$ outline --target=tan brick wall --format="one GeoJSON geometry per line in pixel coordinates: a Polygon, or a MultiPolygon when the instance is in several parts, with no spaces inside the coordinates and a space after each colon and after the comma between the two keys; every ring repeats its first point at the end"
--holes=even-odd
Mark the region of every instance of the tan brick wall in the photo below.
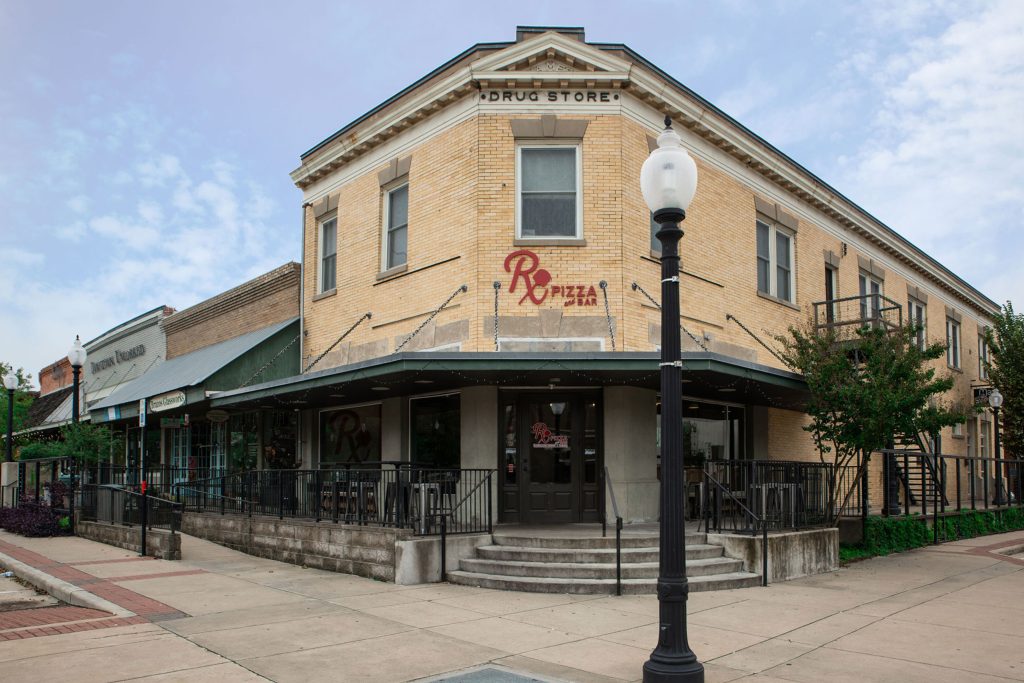
{"type": "MultiPolygon", "coordinates": [[[[599,336],[611,351],[599,281],[605,280],[618,351],[651,351],[655,346],[660,313],[630,286],[634,281],[660,300],[660,265],[650,254],[649,214],[638,187],[639,168],[648,155],[648,129],[625,116],[567,113],[559,117],[589,121],[581,144],[584,246],[530,246],[553,277],[552,284],[594,285],[597,295],[596,307],[564,307],[561,300],[519,304],[520,293],[508,294],[511,275],[502,269],[506,255],[520,247],[515,244],[516,146],[507,115],[481,113],[440,132],[398,155],[411,157],[409,204],[408,271],[383,282],[376,280],[381,268],[382,192],[376,175],[389,160],[338,187],[338,293],[315,301],[317,224],[311,209],[306,213],[305,354],[308,359],[322,352],[367,310],[374,315],[324,359],[318,369],[390,353],[461,284],[469,285],[405,350],[459,342],[463,351],[493,351],[494,280],[502,283],[499,299],[499,334],[510,337],[599,336]]],[[[683,323],[694,335],[710,337],[710,350],[778,368],[781,363],[726,316],[732,314],[765,341],[811,319],[812,303],[824,298],[825,249],[840,255],[839,296],[858,294],[858,255],[873,257],[886,268],[885,294],[905,308],[908,284],[888,262],[851,234],[846,244],[810,221],[801,217],[794,242],[795,306],[760,297],[756,285],[755,189],[723,166],[698,159],[699,187],[683,227],[681,296],[683,323]]],[[[817,459],[808,434],[802,430],[804,415],[773,409],[769,426],[769,451],[772,458],[817,459]]],[[[962,306],[963,369],[948,400],[968,400],[971,380],[977,377],[976,314],[962,306]]],[[[928,293],[928,335],[944,340],[946,295],[926,286],[928,293]]],[[[797,215],[816,215],[780,189],[781,208],[797,215]]],[[[943,445],[955,453],[965,442],[947,438],[943,445]]],[[[684,348],[695,348],[684,336],[684,348]]]]}
{"type": "Polygon", "coordinates": [[[291,263],[201,303],[170,316],[162,321],[167,341],[167,360],[205,347],[297,317],[299,313],[299,264],[291,263]]]}

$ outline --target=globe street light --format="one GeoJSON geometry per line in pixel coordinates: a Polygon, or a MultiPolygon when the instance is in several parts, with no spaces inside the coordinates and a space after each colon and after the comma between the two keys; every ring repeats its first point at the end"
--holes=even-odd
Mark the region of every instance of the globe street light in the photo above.
{"type": "Polygon", "coordinates": [[[13,462],[13,416],[14,392],[18,385],[18,378],[13,372],[3,375],[3,384],[7,391],[8,395],[7,407],[8,405],[7,418],[6,443],[5,462],[13,462]]]}
{"type": "Polygon", "coordinates": [[[87,355],[86,351],[83,347],[77,334],[74,344],[67,356],[73,372],[72,423],[78,423],[79,419],[79,387],[81,370],[86,361],[87,355]]]}
{"type": "Polygon", "coordinates": [[[989,404],[993,411],[994,429],[994,456],[996,468],[996,484],[995,496],[991,504],[999,506],[1007,504],[1003,494],[1001,463],[1001,449],[1000,436],[999,413],[1000,408],[1003,402],[1003,397],[999,391],[994,388],[988,396],[989,404]]]}
{"type": "Polygon", "coordinates": [[[642,669],[644,683],[685,681],[699,683],[704,682],[704,669],[687,643],[686,604],[688,594],[685,555],[685,478],[682,447],[681,370],[679,276],[678,244],[683,234],[680,224],[695,193],[697,181],[697,165],[681,145],[681,139],[671,126],[671,118],[665,117],[665,129],[658,138],[658,146],[643,163],[640,180],[642,195],[660,228],[656,235],[661,244],[662,286],[660,379],[662,406],[659,567],[657,590],[659,605],[659,643],[642,669]]]}

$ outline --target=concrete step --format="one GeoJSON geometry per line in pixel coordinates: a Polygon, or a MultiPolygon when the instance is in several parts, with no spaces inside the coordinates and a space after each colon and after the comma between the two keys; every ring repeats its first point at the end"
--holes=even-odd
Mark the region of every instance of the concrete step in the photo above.
{"type": "MultiPolygon", "coordinates": [[[[477,555],[482,559],[528,562],[597,563],[615,563],[615,548],[583,549],[543,548],[498,545],[482,546],[477,549],[477,555]]],[[[657,562],[659,555],[658,546],[622,549],[622,563],[657,562]]],[[[721,546],[703,544],[687,545],[686,556],[688,561],[723,556],[723,550],[721,546]]]]}
{"type": "MultiPolygon", "coordinates": [[[[578,579],[535,577],[512,577],[457,570],[448,573],[448,582],[456,584],[503,590],[544,593],[597,594],[614,594],[616,589],[615,579],[578,579]]],[[[724,590],[757,586],[761,583],[761,576],[746,572],[730,572],[732,573],[697,576],[689,579],[690,591],[724,590]]],[[[656,594],[656,579],[652,578],[622,580],[622,594],[656,594]]]]}
{"type": "MultiPolygon", "coordinates": [[[[607,537],[535,537],[502,533],[495,533],[493,537],[495,545],[536,548],[581,549],[590,549],[615,548],[614,528],[609,528],[607,537]]],[[[658,534],[648,535],[632,535],[622,534],[622,548],[657,548],[659,544],[659,538],[658,534]]],[[[685,541],[687,545],[697,545],[706,543],[706,534],[700,533],[686,534],[685,541]]]]}
{"type": "MultiPolygon", "coordinates": [[[[615,579],[615,563],[579,563],[506,561],[470,558],[460,561],[460,569],[467,572],[509,577],[531,577],[597,579],[615,579]]],[[[744,569],[742,561],[722,557],[687,561],[687,576],[691,577],[740,572],[744,569]]],[[[658,562],[642,562],[640,563],[623,563],[622,568],[623,579],[633,579],[656,578],[658,574],[658,562]]]]}

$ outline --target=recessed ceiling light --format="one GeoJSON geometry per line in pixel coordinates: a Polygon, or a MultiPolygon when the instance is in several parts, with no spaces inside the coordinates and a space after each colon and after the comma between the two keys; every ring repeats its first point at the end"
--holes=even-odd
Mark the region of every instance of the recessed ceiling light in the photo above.
{"type": "Polygon", "coordinates": [[[688,379],[681,379],[681,383],[685,384],[688,383],[692,383],[692,380],[688,379]]]}
{"type": "Polygon", "coordinates": [[[413,384],[423,384],[423,385],[435,383],[434,382],[433,380],[423,379],[417,379],[419,380],[414,380],[413,384]]]}
{"type": "Polygon", "coordinates": [[[556,377],[552,378],[550,378],[549,381],[551,383],[558,383],[562,380],[560,378],[556,377]]]}
{"type": "Polygon", "coordinates": [[[693,410],[698,410],[699,408],[700,407],[696,404],[692,404],[688,406],[688,409],[693,410]]]}
{"type": "Polygon", "coordinates": [[[371,390],[376,391],[389,391],[389,387],[375,386],[377,387],[372,387],[371,390]]]}
{"type": "Polygon", "coordinates": [[[337,393],[333,394],[328,395],[333,398],[342,398],[346,395],[338,393],[337,393]]]}
{"type": "Polygon", "coordinates": [[[729,393],[734,392],[737,390],[735,388],[727,387],[722,387],[724,388],[719,388],[718,391],[722,393],[729,393]]]}

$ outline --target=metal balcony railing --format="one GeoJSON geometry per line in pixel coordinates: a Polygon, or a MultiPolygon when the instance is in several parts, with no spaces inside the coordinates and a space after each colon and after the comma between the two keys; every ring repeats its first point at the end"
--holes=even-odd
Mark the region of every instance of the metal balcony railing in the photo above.
{"type": "Polygon", "coordinates": [[[815,331],[840,331],[844,329],[856,330],[865,327],[876,329],[893,330],[902,326],[903,322],[901,305],[881,294],[868,294],[816,302],[812,305],[815,331]]]}

